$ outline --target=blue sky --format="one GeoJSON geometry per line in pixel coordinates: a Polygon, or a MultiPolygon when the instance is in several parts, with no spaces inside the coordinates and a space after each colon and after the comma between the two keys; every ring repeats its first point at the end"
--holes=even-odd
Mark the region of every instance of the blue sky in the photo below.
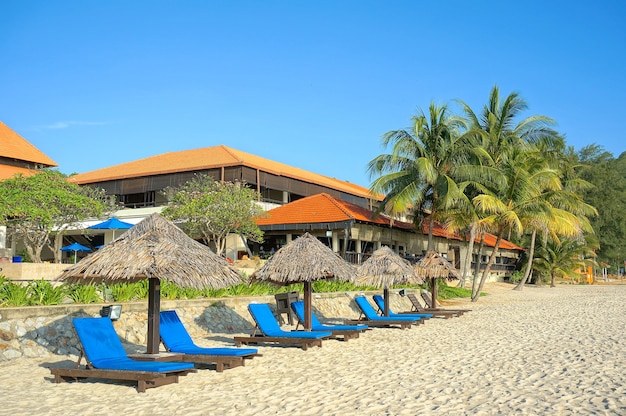
{"type": "Polygon", "coordinates": [[[370,183],[365,165],[384,150],[379,139],[387,131],[409,127],[411,117],[432,102],[442,104],[460,98],[477,111],[485,104],[490,90],[496,83],[504,94],[518,92],[530,105],[526,115],[541,114],[554,118],[569,144],[578,150],[587,144],[597,144],[617,157],[625,150],[623,122],[626,88],[626,1],[408,1],[326,0],[308,1],[45,1],[27,0],[0,4],[0,119],[57,162],[62,173],[84,172],[167,152],[224,144],[240,150],[367,187],[370,183]]]}

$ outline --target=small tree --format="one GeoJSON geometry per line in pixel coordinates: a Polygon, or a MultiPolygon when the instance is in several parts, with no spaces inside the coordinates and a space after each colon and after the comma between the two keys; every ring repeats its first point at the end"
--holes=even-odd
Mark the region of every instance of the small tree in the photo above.
{"type": "Polygon", "coordinates": [[[240,182],[219,182],[207,175],[197,174],[194,178],[181,187],[175,188],[167,188],[164,192],[170,201],[168,206],[163,210],[162,215],[172,220],[179,220],[184,222],[184,227],[190,236],[202,239],[204,243],[208,245],[210,241],[214,242],[217,254],[221,255],[224,251],[228,234],[235,233],[256,242],[263,242],[263,234],[253,219],[265,211],[256,203],[257,193],[240,182]]]}
{"type": "Polygon", "coordinates": [[[56,170],[45,169],[28,176],[18,175],[0,182],[0,223],[7,225],[7,234],[23,241],[27,252],[33,262],[37,263],[41,262],[41,252],[44,247],[49,247],[54,253],[56,261],[60,261],[58,257],[63,233],[71,226],[89,217],[99,217],[108,209],[114,206],[110,198],[106,197],[103,190],[97,190],[88,187],[82,188],[67,181],[67,176],[56,170]],[[49,237],[56,232],[54,243],[49,237]]]}

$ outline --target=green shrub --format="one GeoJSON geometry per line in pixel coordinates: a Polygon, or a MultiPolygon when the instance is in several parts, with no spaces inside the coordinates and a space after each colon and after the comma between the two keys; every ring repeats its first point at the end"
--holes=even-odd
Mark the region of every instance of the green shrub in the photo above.
{"type": "Polygon", "coordinates": [[[509,279],[510,282],[513,283],[518,283],[523,279],[524,275],[525,274],[521,271],[517,270],[513,272],[509,279]]]}
{"type": "Polygon", "coordinates": [[[67,289],[67,296],[75,303],[85,304],[92,303],[97,303],[103,300],[100,296],[98,292],[98,288],[91,284],[86,285],[82,284],[72,284],[67,289]]]}
{"type": "Polygon", "coordinates": [[[0,306],[9,307],[13,307],[28,306],[28,288],[27,286],[14,283],[2,276],[0,278],[0,306]]]}
{"type": "Polygon", "coordinates": [[[67,286],[63,285],[53,286],[51,282],[43,279],[30,282],[27,287],[28,297],[28,303],[31,305],[54,305],[61,304],[65,298],[67,286]]]}

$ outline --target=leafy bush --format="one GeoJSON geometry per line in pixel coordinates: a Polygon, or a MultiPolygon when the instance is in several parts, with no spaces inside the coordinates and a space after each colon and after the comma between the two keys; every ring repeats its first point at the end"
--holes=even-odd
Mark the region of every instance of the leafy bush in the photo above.
{"type": "Polygon", "coordinates": [[[43,279],[30,282],[27,288],[29,305],[54,305],[62,303],[66,294],[67,286],[63,285],[53,286],[51,282],[43,279]]]}
{"type": "Polygon", "coordinates": [[[75,303],[79,303],[84,304],[101,302],[103,300],[100,296],[98,292],[98,288],[91,284],[87,285],[79,284],[73,284],[68,287],[67,292],[67,296],[75,303]]]}
{"type": "Polygon", "coordinates": [[[28,306],[28,288],[27,286],[14,283],[2,276],[0,276],[0,306],[11,307],[28,306]]]}
{"type": "Polygon", "coordinates": [[[519,283],[522,279],[524,275],[525,274],[521,271],[517,270],[513,272],[509,279],[511,283],[519,283]]]}

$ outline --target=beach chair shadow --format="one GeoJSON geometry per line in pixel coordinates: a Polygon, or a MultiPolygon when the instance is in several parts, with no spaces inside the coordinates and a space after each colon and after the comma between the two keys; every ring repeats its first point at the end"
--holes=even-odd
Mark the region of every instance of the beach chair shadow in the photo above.
{"type": "Polygon", "coordinates": [[[76,364],[74,368],[55,367],[49,368],[56,384],[65,381],[88,378],[133,381],[137,382],[137,392],[145,392],[146,388],[151,388],[178,382],[179,377],[195,371],[193,364],[180,362],[155,362],[137,361],[128,357],[109,317],[100,318],[73,318],[73,326],[79,341],[81,351],[76,364]],[[81,363],[83,356],[87,362],[81,368],[81,363]]]}
{"type": "MultiPolygon", "coordinates": [[[[419,319],[419,322],[422,323],[429,319],[433,317],[433,314],[429,313],[420,313],[416,312],[410,313],[394,313],[391,309],[389,306],[389,318],[402,317],[414,317],[415,319],[419,319]]],[[[378,294],[372,296],[373,299],[382,317],[384,314],[385,304],[383,296],[378,294]]]]}
{"type": "Polygon", "coordinates": [[[370,327],[398,327],[402,329],[410,328],[412,324],[417,324],[420,319],[398,317],[390,318],[378,316],[375,310],[369,303],[365,297],[360,295],[355,297],[354,300],[359,309],[361,314],[357,320],[348,320],[343,323],[347,325],[362,324],[368,325],[370,327]]]}
{"type": "Polygon", "coordinates": [[[458,316],[460,316],[467,312],[472,311],[469,309],[456,309],[438,308],[434,308],[432,307],[433,303],[432,300],[431,293],[425,290],[422,290],[421,295],[426,305],[428,310],[437,310],[452,311],[458,313],[458,316]]]}
{"type": "Polygon", "coordinates": [[[200,347],[195,344],[179,317],[176,311],[160,311],[160,335],[161,341],[168,352],[182,354],[181,361],[186,362],[191,362],[199,364],[215,364],[217,372],[222,372],[223,370],[245,365],[245,359],[251,359],[256,356],[260,356],[257,349],[251,348],[232,348],[224,347],[210,348],[200,347]]]}
{"type": "MultiPolygon", "coordinates": [[[[368,330],[368,326],[363,324],[353,325],[326,325],[321,323],[314,313],[311,314],[311,331],[331,331],[333,339],[342,337],[343,341],[348,341],[349,339],[358,338],[361,332],[368,330]]],[[[297,302],[292,302],[290,306],[298,320],[296,330],[300,325],[304,326],[304,317],[305,313],[304,306],[304,301],[295,301],[297,302]]]]}
{"type": "Polygon", "coordinates": [[[249,304],[248,309],[256,325],[251,335],[247,337],[241,336],[234,337],[237,346],[262,343],[276,343],[282,345],[299,345],[304,351],[310,347],[315,346],[322,347],[322,340],[330,338],[333,334],[329,332],[284,331],[280,327],[268,304],[249,304]]]}

